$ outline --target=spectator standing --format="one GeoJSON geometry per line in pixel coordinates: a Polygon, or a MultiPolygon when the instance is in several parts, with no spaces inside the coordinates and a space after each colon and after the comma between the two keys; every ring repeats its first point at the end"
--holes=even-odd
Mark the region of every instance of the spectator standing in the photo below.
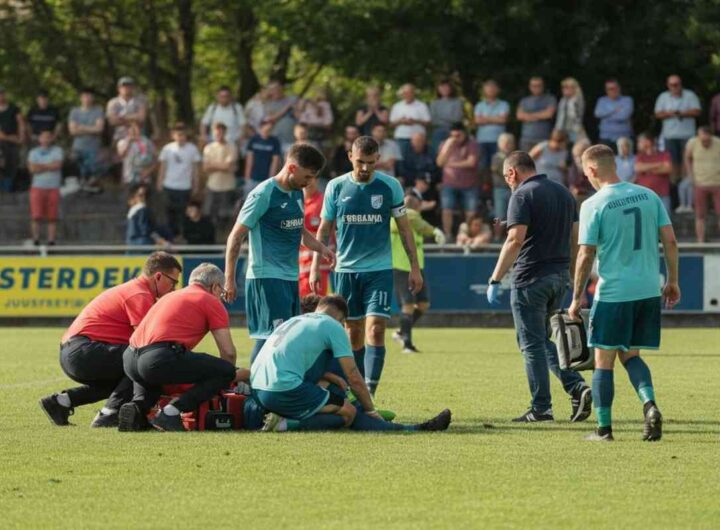
{"type": "Polygon", "coordinates": [[[351,125],[345,127],[343,142],[335,148],[330,164],[330,176],[333,178],[351,171],[353,167],[348,155],[351,150],[353,142],[360,136],[360,131],[357,126],[351,125]]]}
{"type": "Polygon", "coordinates": [[[711,132],[716,135],[720,133],[720,92],[712,98],[709,111],[709,124],[711,128],[711,132]]]}
{"type": "Polygon", "coordinates": [[[154,245],[165,246],[169,243],[158,232],[152,212],[147,205],[148,186],[144,184],[132,184],[129,190],[129,193],[126,232],[126,246],[154,245]]]}
{"type": "Polygon", "coordinates": [[[355,122],[360,131],[360,135],[370,136],[375,125],[380,124],[387,126],[389,123],[389,109],[381,103],[380,99],[381,93],[379,88],[372,86],[366,89],[366,103],[356,111],[355,122]]]}
{"type": "Polygon", "coordinates": [[[585,110],[585,101],[583,93],[578,81],[575,78],[569,77],[562,80],[561,85],[562,96],[558,105],[555,125],[555,129],[562,131],[566,134],[570,144],[573,144],[580,139],[587,137],[583,122],[585,110]]]}
{"type": "Polygon", "coordinates": [[[155,166],[155,148],[153,143],[142,133],[140,124],[137,122],[129,122],[126,136],[117,142],[117,152],[119,157],[122,161],[122,180],[125,185],[132,185],[141,183],[149,185],[155,166]]]}
{"type": "Polygon", "coordinates": [[[94,104],[94,96],[91,89],[85,88],[80,91],[80,105],[71,109],[68,118],[68,129],[73,140],[72,145],[71,156],[77,163],[80,176],[84,183],[90,182],[98,175],[98,168],[97,161],[102,142],[102,134],[105,122],[103,109],[99,106],[94,104]]]}
{"type": "Polygon", "coordinates": [[[277,137],[270,135],[273,128],[273,122],[267,119],[262,122],[260,129],[260,133],[252,137],[248,143],[245,164],[245,188],[244,192],[246,197],[259,183],[276,174],[280,168],[282,152],[281,142],[277,137]]]}
{"type": "Polygon", "coordinates": [[[323,89],[318,89],[314,98],[304,99],[297,105],[296,116],[298,121],[307,127],[308,138],[314,146],[321,148],[323,150],[327,149],[327,140],[333,124],[334,120],[333,112],[330,104],[327,99],[327,92],[323,89]]]}
{"type": "Polygon", "coordinates": [[[549,138],[552,130],[552,119],[556,111],[557,101],[554,96],[545,92],[544,80],[540,77],[532,77],[529,82],[530,95],[523,98],[519,103],[516,113],[516,117],[522,124],[520,143],[520,150],[528,151],[537,144],[549,138]]]}
{"type": "Polygon", "coordinates": [[[438,201],[438,195],[435,178],[426,178],[416,178],[412,191],[421,200],[420,211],[423,219],[430,224],[437,227],[441,222],[437,207],[438,201]]]}
{"type": "Polygon", "coordinates": [[[185,210],[193,193],[199,191],[199,166],[201,159],[200,153],[195,145],[189,141],[185,124],[179,123],[173,127],[172,135],[173,141],[164,146],[159,156],[160,166],[157,182],[157,190],[163,193],[168,227],[174,236],[181,235],[182,226],[185,210]]]}
{"type": "MultiPolygon", "coordinates": [[[[437,178],[438,169],[434,157],[428,144],[426,135],[423,133],[415,133],[411,139],[411,147],[406,157],[403,158],[400,165],[400,179],[406,187],[414,187],[416,180],[420,179],[429,182],[434,182],[437,178]]],[[[418,209],[422,212],[422,206],[418,209]]]]}
{"type": "Polygon", "coordinates": [[[511,195],[511,190],[504,177],[503,170],[503,165],[506,157],[516,149],[516,141],[513,134],[504,132],[499,135],[497,142],[496,151],[492,158],[491,165],[491,171],[493,190],[493,204],[495,220],[494,227],[494,240],[501,240],[504,232],[504,225],[502,221],[506,220],[508,203],[511,195]]]}
{"type": "Polygon", "coordinates": [[[709,127],[699,127],[697,136],[689,141],[686,147],[685,157],[688,175],[690,175],[694,184],[695,214],[695,227],[697,242],[705,242],[706,232],[706,219],[708,208],[708,202],[711,198],[714,205],[715,213],[720,225],[720,137],[712,135],[709,127]]]}
{"type": "Polygon", "coordinates": [[[5,192],[10,192],[14,189],[17,172],[19,164],[20,150],[20,146],[23,142],[26,133],[25,122],[19,108],[13,103],[8,100],[7,95],[4,88],[0,87],[0,160],[2,160],[2,164],[0,164],[0,173],[2,177],[0,180],[0,191],[5,192]]]}
{"type": "Polygon", "coordinates": [[[28,168],[32,176],[30,195],[31,227],[32,237],[35,245],[39,245],[40,239],[40,222],[47,221],[47,237],[48,245],[54,245],[56,241],[57,222],[60,198],[60,189],[62,181],[61,171],[64,157],[63,151],[60,147],[53,144],[55,134],[49,129],[43,129],[38,136],[38,146],[30,150],[28,157],[28,168]]]}
{"type": "Polygon", "coordinates": [[[460,204],[468,221],[477,210],[479,193],[479,177],[478,166],[480,150],[478,144],[471,140],[462,123],[456,123],[451,128],[450,136],[441,146],[436,162],[442,170],[441,206],[442,210],[442,225],[447,241],[452,241],[454,214],[456,207],[460,204]]]}
{"type": "Polygon", "coordinates": [[[226,138],[227,126],[222,122],[218,122],[213,125],[212,141],[204,147],[202,160],[203,170],[207,178],[207,189],[205,207],[205,213],[211,217],[216,225],[221,225],[224,229],[232,219],[237,198],[236,193],[236,182],[235,173],[238,156],[238,147],[226,138]]]}
{"type": "Polygon", "coordinates": [[[36,99],[36,105],[31,108],[27,116],[27,121],[29,126],[30,138],[32,145],[37,144],[39,134],[46,129],[52,132],[55,139],[62,130],[62,122],[60,118],[60,113],[57,107],[51,105],[48,92],[43,89],[38,92],[36,99]]]}
{"type": "Polygon", "coordinates": [[[616,143],[617,154],[615,158],[617,176],[624,182],[635,183],[635,156],[633,152],[633,144],[631,139],[627,137],[619,137],[616,143]]]}
{"type": "Polygon", "coordinates": [[[605,89],[606,95],[601,97],[597,100],[594,112],[595,118],[599,119],[599,136],[600,142],[605,144],[616,150],[616,142],[621,137],[633,138],[632,117],[634,110],[634,102],[631,96],[622,95],[620,83],[612,77],[605,82],[605,89]]]}
{"type": "Polygon", "coordinates": [[[648,133],[638,135],[638,150],[635,161],[636,184],[647,187],[655,192],[661,199],[669,214],[671,210],[670,189],[670,177],[672,170],[672,161],[670,153],[666,151],[660,153],[657,149],[655,137],[648,133]]]}
{"type": "Polygon", "coordinates": [[[117,142],[127,136],[128,127],[131,122],[137,122],[140,127],[141,131],[144,131],[147,114],[147,103],[144,97],[135,94],[135,81],[130,77],[125,76],[120,78],[117,85],[118,91],[118,95],[109,101],[106,108],[106,116],[111,127],[113,127],[113,142],[117,142]]]}
{"type": "Polygon", "coordinates": [[[698,97],[693,91],[683,88],[681,78],[676,75],[670,75],[667,79],[667,90],[659,95],[655,104],[655,117],[662,121],[662,137],[665,143],[665,150],[669,152],[672,160],[672,169],[671,180],[674,182],[679,178],[685,146],[688,140],[696,134],[696,118],[701,114],[701,107],[698,97]]]}
{"type": "Polygon", "coordinates": [[[303,143],[311,145],[317,149],[321,151],[320,145],[316,142],[310,139],[309,130],[308,126],[303,123],[298,123],[294,126],[293,130],[294,144],[303,143]]]}
{"type": "Polygon", "coordinates": [[[387,131],[385,126],[377,123],[372,131],[372,138],[379,144],[379,158],[375,168],[382,172],[392,176],[396,176],[396,164],[403,160],[403,155],[399,146],[394,140],[387,138],[387,131]]]}
{"type": "Polygon", "coordinates": [[[430,112],[427,105],[423,102],[416,99],[414,86],[408,83],[402,86],[398,92],[398,94],[402,99],[394,104],[390,113],[390,122],[391,126],[395,127],[394,138],[398,144],[403,155],[409,150],[410,143],[410,139],[414,133],[421,132],[426,133],[426,127],[430,124],[431,120],[430,112]]]}
{"type": "Polygon", "coordinates": [[[191,200],[188,204],[185,211],[185,217],[183,221],[183,235],[188,245],[211,245],[215,244],[215,227],[212,221],[209,217],[202,214],[202,205],[199,201],[191,200]]]}
{"type": "Polygon", "coordinates": [[[245,116],[247,121],[248,133],[250,137],[256,134],[259,134],[261,124],[265,116],[265,111],[264,106],[266,99],[267,88],[262,87],[251,99],[246,102],[245,111],[245,116]]]}
{"type": "Polygon", "coordinates": [[[541,142],[533,147],[529,154],[535,160],[538,174],[545,174],[551,180],[560,184],[567,186],[567,162],[568,156],[567,141],[567,137],[564,131],[558,130],[553,130],[549,140],[541,142]]]}
{"type": "Polygon", "coordinates": [[[294,96],[287,96],[284,92],[284,87],[279,81],[271,81],[267,87],[267,99],[264,106],[265,114],[265,119],[271,122],[273,126],[271,134],[280,140],[283,154],[287,151],[294,142],[293,129],[296,122],[295,115],[295,106],[298,99],[294,96]]]}
{"type": "Polygon", "coordinates": [[[464,116],[463,100],[457,96],[456,89],[449,79],[443,79],[438,84],[436,88],[436,98],[430,104],[431,123],[433,128],[431,138],[431,145],[433,153],[437,153],[440,144],[448,138],[452,124],[459,122],[463,122],[464,116]]]}
{"type": "Polygon", "coordinates": [[[568,185],[578,204],[583,204],[581,203],[595,192],[583,169],[582,162],[582,155],[591,145],[590,141],[586,138],[581,138],[572,146],[571,153],[572,161],[568,170],[568,185]]]}
{"type": "Polygon", "coordinates": [[[476,137],[481,149],[481,168],[490,168],[493,157],[497,150],[500,135],[504,133],[510,112],[510,104],[506,101],[499,99],[500,88],[496,81],[491,79],[483,82],[483,96],[481,101],[477,103],[474,109],[474,122],[477,126],[476,137]]]}
{"type": "Polygon", "coordinates": [[[217,139],[214,135],[215,130],[214,125],[218,123],[224,124],[226,129],[224,140],[229,143],[237,147],[240,145],[241,139],[246,135],[246,116],[242,105],[234,100],[231,89],[227,86],[222,86],[217,90],[216,97],[216,101],[209,105],[204,114],[200,126],[200,144],[204,146],[217,139]]]}
{"type": "Polygon", "coordinates": [[[493,238],[493,232],[481,215],[475,214],[468,221],[461,224],[459,228],[456,245],[473,249],[478,249],[490,244],[493,238]]]}

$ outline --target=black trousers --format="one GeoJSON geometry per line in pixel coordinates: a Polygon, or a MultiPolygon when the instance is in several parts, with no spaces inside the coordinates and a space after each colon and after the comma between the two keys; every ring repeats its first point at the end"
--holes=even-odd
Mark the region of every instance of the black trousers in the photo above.
{"type": "Polygon", "coordinates": [[[65,390],[70,399],[72,406],[79,406],[99,401],[107,398],[106,408],[117,410],[121,405],[132,399],[132,381],[125,376],[122,359],[123,352],[128,345],[115,345],[91,340],[83,336],[75,336],[60,347],[60,365],[66,375],[83,386],[72,388],[65,390]]]}
{"type": "Polygon", "coordinates": [[[170,343],[157,343],[138,349],[128,347],[123,355],[124,372],[133,380],[133,401],[137,403],[143,412],[149,411],[156,403],[162,392],[162,386],[168,384],[196,384],[174,401],[173,405],[183,412],[195,411],[202,402],[209,400],[222,390],[227,388],[235,377],[235,367],[228,361],[203,353],[192,352],[179,345],[170,343]]]}
{"type": "Polygon", "coordinates": [[[191,197],[191,190],[177,190],[164,188],[166,218],[168,227],[172,232],[174,236],[178,236],[182,235],[182,229],[185,212],[187,205],[191,197]]]}

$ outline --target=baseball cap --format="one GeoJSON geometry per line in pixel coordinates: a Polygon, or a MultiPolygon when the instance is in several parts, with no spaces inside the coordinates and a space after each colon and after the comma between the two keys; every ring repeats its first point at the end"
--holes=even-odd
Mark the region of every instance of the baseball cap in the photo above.
{"type": "Polygon", "coordinates": [[[117,86],[130,85],[134,85],[135,83],[133,78],[128,76],[123,76],[118,80],[117,85],[117,86]]]}

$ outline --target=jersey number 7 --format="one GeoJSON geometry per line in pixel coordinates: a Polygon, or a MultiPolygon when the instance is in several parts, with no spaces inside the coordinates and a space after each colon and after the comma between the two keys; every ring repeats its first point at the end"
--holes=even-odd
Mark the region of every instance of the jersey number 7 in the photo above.
{"type": "Polygon", "coordinates": [[[628,215],[634,215],[634,241],[633,250],[640,250],[642,245],[642,222],[641,211],[639,207],[634,207],[623,210],[623,214],[628,215]]]}

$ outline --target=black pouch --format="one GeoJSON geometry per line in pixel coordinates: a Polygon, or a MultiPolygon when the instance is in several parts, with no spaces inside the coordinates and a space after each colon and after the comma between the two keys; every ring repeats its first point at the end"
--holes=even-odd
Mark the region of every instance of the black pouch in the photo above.
{"type": "Polygon", "coordinates": [[[217,431],[232,430],[233,426],[233,415],[226,412],[210,410],[205,414],[205,430],[210,431],[217,431]]]}

